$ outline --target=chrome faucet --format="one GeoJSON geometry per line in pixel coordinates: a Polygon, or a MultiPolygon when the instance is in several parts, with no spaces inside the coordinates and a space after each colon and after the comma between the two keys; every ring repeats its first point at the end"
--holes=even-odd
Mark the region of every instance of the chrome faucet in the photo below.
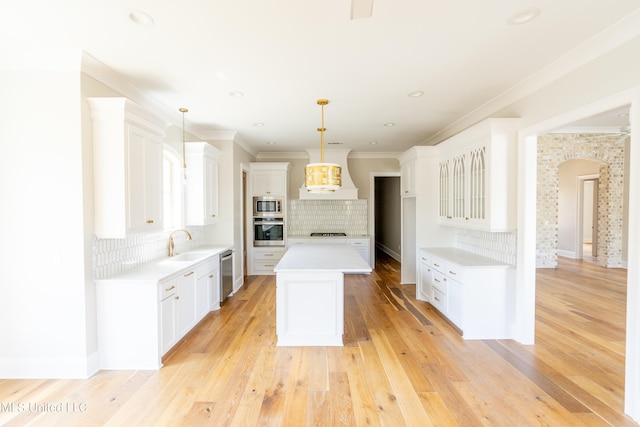
{"type": "Polygon", "coordinates": [[[192,237],[190,233],[185,229],[179,229],[172,232],[169,237],[169,257],[173,257],[174,255],[174,244],[173,235],[177,232],[184,232],[186,235],[187,240],[192,240],[192,237]]]}

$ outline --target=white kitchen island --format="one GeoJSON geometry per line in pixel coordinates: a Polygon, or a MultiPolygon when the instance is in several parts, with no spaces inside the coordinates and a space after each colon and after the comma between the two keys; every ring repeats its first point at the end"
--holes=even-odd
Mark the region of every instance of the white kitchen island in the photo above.
{"type": "Polygon", "coordinates": [[[278,346],[342,346],[344,326],[344,274],[368,274],[373,270],[354,248],[345,244],[330,245],[324,244],[298,244],[289,248],[274,269],[276,276],[276,329],[278,346]]]}

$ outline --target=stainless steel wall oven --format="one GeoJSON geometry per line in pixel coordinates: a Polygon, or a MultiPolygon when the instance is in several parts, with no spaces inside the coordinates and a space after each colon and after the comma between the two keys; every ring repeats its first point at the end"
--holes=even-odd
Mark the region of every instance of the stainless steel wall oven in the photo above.
{"type": "Polygon", "coordinates": [[[284,223],[283,218],[254,218],[254,246],[258,247],[263,246],[284,246],[284,223]]]}

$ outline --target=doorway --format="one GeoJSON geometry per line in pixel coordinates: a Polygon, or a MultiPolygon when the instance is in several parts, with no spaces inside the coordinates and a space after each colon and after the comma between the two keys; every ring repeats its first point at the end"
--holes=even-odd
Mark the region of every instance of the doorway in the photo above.
{"type": "Polygon", "coordinates": [[[598,243],[598,214],[599,196],[598,192],[599,178],[599,174],[594,175],[578,176],[578,214],[576,224],[576,258],[593,263],[597,261],[598,243]]]}
{"type": "Polygon", "coordinates": [[[370,195],[369,200],[373,202],[369,210],[369,232],[372,238],[371,258],[373,267],[375,267],[375,255],[378,250],[382,251],[394,259],[400,262],[402,254],[401,245],[402,240],[401,215],[400,180],[400,174],[396,172],[370,172],[370,195]]]}

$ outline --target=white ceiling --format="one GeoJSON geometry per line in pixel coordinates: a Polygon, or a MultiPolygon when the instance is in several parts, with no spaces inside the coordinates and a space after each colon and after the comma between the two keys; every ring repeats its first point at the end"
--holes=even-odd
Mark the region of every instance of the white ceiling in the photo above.
{"type": "Polygon", "coordinates": [[[303,1],[299,0],[204,0],[169,1],[137,0],[24,0],[13,2],[3,1],[0,16],[0,48],[15,47],[39,48],[66,47],[82,49],[174,112],[183,107],[190,109],[185,118],[196,134],[214,137],[221,131],[237,131],[237,138],[258,151],[298,151],[319,146],[320,108],[315,101],[321,97],[331,100],[325,109],[326,141],[357,151],[402,151],[425,140],[513,88],[637,10],[638,0],[375,0],[371,18],[350,20],[350,0],[303,1]],[[532,6],[539,8],[539,16],[527,24],[509,25],[509,17],[532,6]],[[143,10],[154,19],[154,26],[140,26],[128,19],[132,9],[143,10]],[[422,97],[408,97],[413,91],[425,91],[422,97]],[[243,97],[230,96],[235,90],[243,93],[243,97]]]}

